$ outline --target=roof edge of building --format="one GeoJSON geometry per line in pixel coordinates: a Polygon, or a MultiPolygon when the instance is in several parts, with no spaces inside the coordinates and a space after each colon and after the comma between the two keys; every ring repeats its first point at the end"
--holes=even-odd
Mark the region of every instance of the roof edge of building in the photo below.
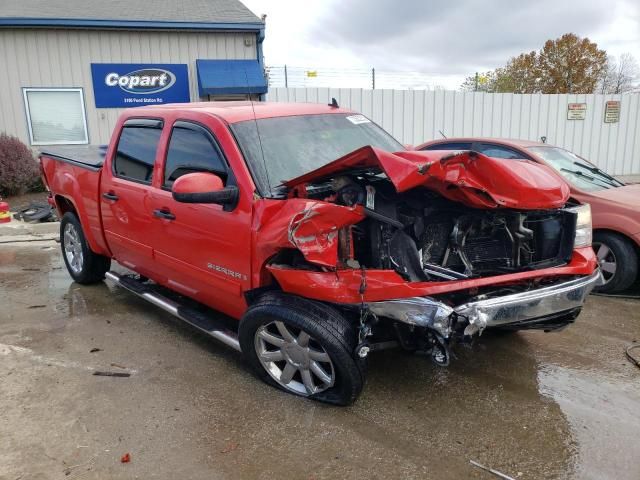
{"type": "Polygon", "coordinates": [[[7,27],[32,27],[85,28],[128,29],[134,28],[141,29],[165,29],[188,30],[249,31],[262,31],[266,25],[262,22],[197,22],[132,20],[84,19],[62,18],[46,18],[6,17],[0,19],[0,28],[7,27]]]}

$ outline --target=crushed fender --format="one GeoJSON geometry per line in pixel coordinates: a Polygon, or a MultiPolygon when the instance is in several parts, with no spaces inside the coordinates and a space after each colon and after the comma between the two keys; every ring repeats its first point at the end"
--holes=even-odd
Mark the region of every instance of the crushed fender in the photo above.
{"type": "Polygon", "coordinates": [[[255,215],[256,222],[254,226],[255,243],[257,252],[256,259],[261,264],[280,250],[288,248],[298,249],[308,261],[320,266],[331,268],[336,268],[338,249],[338,243],[337,238],[339,229],[345,226],[354,224],[365,218],[362,206],[350,207],[342,206],[327,202],[304,199],[290,199],[286,201],[262,201],[255,215]]]}

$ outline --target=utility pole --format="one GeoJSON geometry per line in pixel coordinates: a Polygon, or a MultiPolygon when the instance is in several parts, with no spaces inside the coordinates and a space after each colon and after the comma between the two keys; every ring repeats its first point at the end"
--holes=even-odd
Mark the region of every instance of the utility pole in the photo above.
{"type": "Polygon", "coordinates": [[[287,66],[285,63],[284,68],[284,74],[285,84],[285,88],[288,88],[288,77],[287,70],[287,66]]]}
{"type": "Polygon", "coordinates": [[[375,90],[376,86],[375,72],[375,68],[372,68],[372,89],[375,90]]]}
{"type": "Polygon", "coordinates": [[[477,71],[475,74],[475,90],[473,91],[477,92],[478,90],[479,79],[479,75],[477,71]]]}

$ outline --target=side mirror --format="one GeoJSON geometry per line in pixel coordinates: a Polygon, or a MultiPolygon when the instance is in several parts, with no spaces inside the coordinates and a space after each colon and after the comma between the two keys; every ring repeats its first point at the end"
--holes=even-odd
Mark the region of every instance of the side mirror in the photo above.
{"type": "Polygon", "coordinates": [[[237,187],[233,186],[224,187],[222,179],[216,174],[204,172],[197,172],[180,176],[173,184],[172,189],[172,196],[177,202],[186,203],[209,203],[232,207],[237,203],[239,194],[237,187]]]}

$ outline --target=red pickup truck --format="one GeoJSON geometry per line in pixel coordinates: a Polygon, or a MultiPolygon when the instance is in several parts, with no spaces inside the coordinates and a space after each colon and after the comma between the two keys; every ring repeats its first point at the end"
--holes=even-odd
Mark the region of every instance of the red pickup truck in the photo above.
{"type": "Polygon", "coordinates": [[[471,151],[409,151],[365,116],[331,105],[228,102],[154,106],[131,109],[122,113],[107,150],[71,147],[43,151],[40,157],[44,179],[60,214],[62,255],[72,278],[79,283],[114,282],[242,352],[260,378],[289,392],[336,404],[351,404],[363,389],[366,359],[370,351],[397,346],[430,355],[435,364],[448,365],[453,344],[473,340],[486,329],[559,329],[574,321],[600,275],[591,245],[591,223],[589,205],[569,205],[569,187],[544,165],[493,158],[471,151]],[[112,258],[125,268],[110,272],[112,258]],[[212,308],[237,321],[210,313],[212,308]]]}

